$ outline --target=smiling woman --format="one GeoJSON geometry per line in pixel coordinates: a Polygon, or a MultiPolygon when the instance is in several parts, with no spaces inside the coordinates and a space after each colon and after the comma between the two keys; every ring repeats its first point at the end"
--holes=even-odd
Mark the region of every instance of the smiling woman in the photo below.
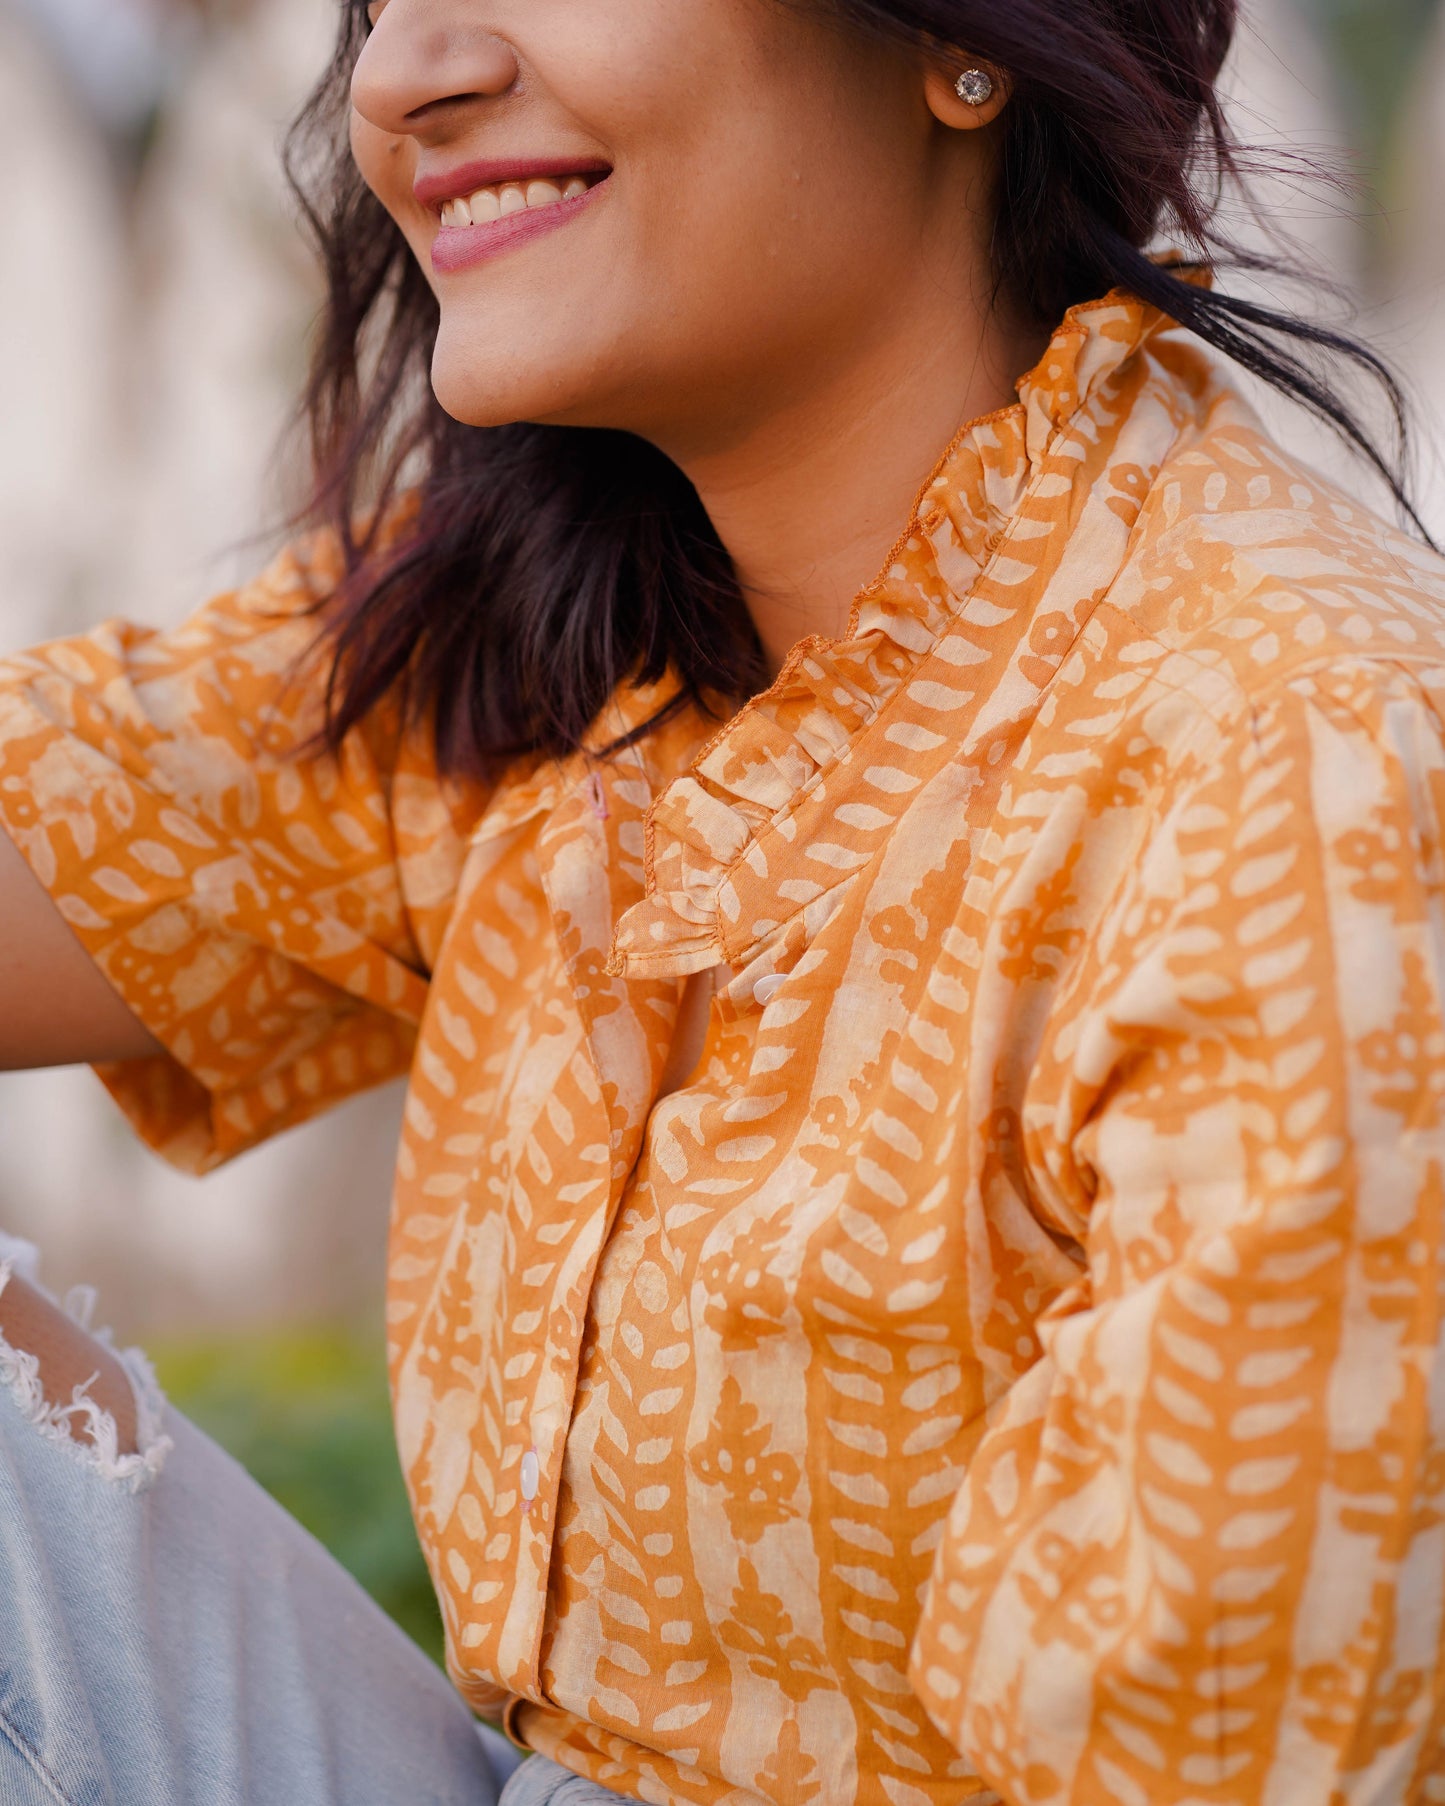
{"type": "Polygon", "coordinates": [[[445,55],[413,39],[407,11],[355,8],[292,145],[292,167],[331,276],[332,302],[308,394],[320,475],[315,508],[359,568],[331,605],[338,643],[333,725],[343,733],[405,677],[416,706],[431,711],[442,765],[484,776],[521,751],[574,749],[624,676],[676,673],[695,704],[750,695],[810,628],[836,632],[906,510],[930,456],[959,421],[1005,404],[1069,307],[1123,286],[1312,409],[1354,443],[1408,508],[1394,465],[1375,450],[1315,352],[1378,374],[1399,417],[1398,392],[1368,354],[1324,328],[1228,297],[1150,253],[1162,231],[1205,264],[1228,250],[1206,197],[1235,163],[1213,84],[1233,33],[1233,0],[1145,0],[1107,17],[1038,0],[1017,6],[756,0],[682,9],[628,0],[581,22],[561,8],[465,16],[447,27],[445,55]],[[447,283],[454,249],[434,201],[463,197],[479,110],[490,157],[502,150],[519,178],[575,170],[597,190],[570,230],[515,267],[447,283]],[[352,538],[419,455],[429,472],[414,530],[391,558],[352,538]],[[980,109],[952,90],[971,52],[999,73],[999,88],[980,109]],[[920,75],[920,46],[958,44],[958,54],[920,75]],[[377,362],[361,379],[362,325],[377,362]],[[336,154],[348,122],[356,159],[336,154]]]}
{"type": "Polygon", "coordinates": [[[0,1690],[0,1791],[21,1801],[494,1802],[506,1762],[465,1709],[497,1717],[529,1757],[503,1787],[506,1806],[645,1800],[675,1806],[1334,1805],[1445,1799],[1445,1436],[1445,1089],[1445,568],[1436,554],[1279,450],[1231,384],[1223,351],[1342,431],[1409,510],[1396,470],[1339,399],[1342,367],[1390,378],[1348,340],[1230,296],[1212,197],[1235,159],[1213,86],[1236,20],[1231,0],[389,0],[352,10],[292,152],[331,285],[307,401],[317,450],[310,530],[263,577],[166,636],[113,625],[0,670],[0,803],[9,1061],[88,1058],[147,1140],[198,1172],[394,1073],[410,1074],[388,1274],[389,1355],[401,1461],[444,1618],[453,1692],[409,1663],[348,1587],[207,1445],[36,1292],[27,1257],[0,1249],[0,1584],[24,1604],[18,1691],[0,1690]]]}
{"type": "MultiPolygon", "coordinates": [[[[765,672],[733,573],[778,620],[761,633],[775,667],[802,630],[800,582],[822,593],[835,630],[906,510],[931,455],[961,420],[1004,404],[1048,332],[991,305],[987,210],[977,204],[992,156],[981,132],[999,110],[963,102],[943,66],[922,79],[913,54],[786,7],[712,5],[688,11],[635,3],[582,22],[558,9],[531,14],[522,32],[477,14],[452,24],[442,56],[413,41],[405,9],[381,9],[369,38],[345,51],[311,115],[323,145],[334,143],[337,104],[349,97],[356,168],[335,168],[326,237],[337,282],[337,336],[316,376],[324,461],[351,518],[355,452],[380,444],[379,421],[347,418],[355,387],[341,321],[396,305],[387,361],[397,368],[428,356],[436,409],[423,430],[449,440],[457,425],[534,424],[491,447],[500,488],[467,450],[457,479],[495,496],[497,544],[480,558],[492,581],[503,558],[519,565],[510,622],[487,647],[435,642],[438,669],[485,663],[501,720],[459,758],[466,767],[553,737],[574,745],[639,652],[649,668],[672,652],[674,606],[700,629],[682,651],[692,688],[745,694],[765,672]],[[792,449],[828,417],[850,418],[852,438],[836,460],[837,517],[851,520],[847,544],[826,530],[779,545],[792,449]],[[535,509],[543,493],[605,543],[573,549],[574,568],[618,562],[638,606],[590,621],[566,612],[570,577],[539,549],[557,536],[535,509]],[[590,180],[589,191],[556,213],[454,238],[440,208],[509,175],[517,208],[529,182],[563,173],[590,180]],[[506,161],[476,164],[469,141],[477,108],[490,109],[488,135],[506,161]],[[900,444],[892,415],[847,400],[875,394],[910,398],[900,444]],[[552,426],[600,429],[558,445],[552,426]],[[533,248],[525,261],[501,256],[521,235],[533,248]],[[708,487],[705,512],[677,471],[708,487]],[[607,651],[580,643],[605,630],[617,643],[607,651]],[[854,469],[865,439],[872,469],[854,469]]],[[[454,720],[451,694],[440,697],[443,741],[472,735],[479,696],[454,720]]],[[[473,535],[487,527],[467,504],[455,526],[473,535]]]]}

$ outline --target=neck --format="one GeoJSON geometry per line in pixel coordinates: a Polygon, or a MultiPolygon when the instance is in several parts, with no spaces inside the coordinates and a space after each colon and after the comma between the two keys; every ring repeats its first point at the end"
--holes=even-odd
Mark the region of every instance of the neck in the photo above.
{"type": "Polygon", "coordinates": [[[830,359],[824,377],[757,416],[729,443],[681,460],[729,554],[774,675],[798,640],[814,634],[831,640],[844,634],[856,594],[879,574],[890,548],[907,526],[913,502],[959,427],[1015,402],[1015,384],[1043,352],[1041,336],[996,314],[958,308],[954,316],[859,349],[849,359],[830,359]]]}

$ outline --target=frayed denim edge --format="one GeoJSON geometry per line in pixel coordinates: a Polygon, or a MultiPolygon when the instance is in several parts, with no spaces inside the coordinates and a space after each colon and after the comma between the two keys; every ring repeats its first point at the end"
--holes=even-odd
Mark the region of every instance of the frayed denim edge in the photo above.
{"type": "Polygon", "coordinates": [[[59,1301],[43,1287],[38,1276],[38,1250],[31,1244],[0,1232],[0,1297],[15,1274],[58,1304],[75,1324],[116,1355],[130,1381],[137,1409],[137,1452],[120,1453],[116,1423],[110,1413],[88,1395],[96,1376],[74,1387],[69,1403],[52,1403],[46,1398],[36,1356],[16,1348],[0,1332],[0,1382],[25,1418],[45,1439],[64,1447],[80,1464],[133,1494],[141,1491],[156,1480],[174,1443],[162,1428],[166,1406],[149,1361],[139,1349],[116,1350],[109,1328],[94,1328],[92,1318],[98,1296],[92,1287],[76,1286],[59,1301]],[[84,1424],[90,1439],[83,1440],[74,1433],[77,1420],[84,1424]]]}

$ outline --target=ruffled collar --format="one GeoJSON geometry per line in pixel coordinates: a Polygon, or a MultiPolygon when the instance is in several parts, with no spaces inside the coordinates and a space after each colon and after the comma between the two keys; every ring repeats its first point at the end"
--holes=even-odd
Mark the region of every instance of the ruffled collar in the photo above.
{"type": "MultiPolygon", "coordinates": [[[[746,956],[788,910],[740,924],[736,875],[765,870],[764,836],[789,838],[803,804],[818,790],[964,613],[983,573],[999,559],[1031,491],[1043,480],[1066,481],[1053,468],[1061,436],[1088,432],[1089,412],[1166,317],[1129,296],[1119,293],[1070,311],[1035,368],[1019,382],[1016,404],[964,426],[944,452],[878,578],[857,596],[845,634],[835,640],[805,639],[795,647],[774,684],[743,707],[654,800],[646,823],[645,895],[618,920],[609,969],[630,976],[681,975],[746,956]]],[[[838,879],[848,876],[849,850],[840,846],[838,879]]],[[[797,907],[814,900],[798,892],[797,907]]]]}

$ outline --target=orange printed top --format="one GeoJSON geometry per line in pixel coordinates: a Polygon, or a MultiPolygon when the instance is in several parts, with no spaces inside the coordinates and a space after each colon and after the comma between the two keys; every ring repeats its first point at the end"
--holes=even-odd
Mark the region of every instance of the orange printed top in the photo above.
{"type": "MultiPolygon", "coordinates": [[[[0,817],[84,944],[169,1055],[102,1074],[149,1142],[200,1170],[390,1074],[411,1073],[390,1252],[388,1320],[399,1445],[461,1692],[535,1748],[632,1798],[736,1806],[941,1806],[996,1795],[1013,1806],[1310,1806],[1445,1799],[1445,568],[1278,449],[1187,336],[1117,295],[1070,314],[1013,406],[961,432],[840,641],[800,643],[776,683],[721,728],[684,713],[624,753],[520,767],[488,794],[439,784],[422,742],[379,717],[333,760],[302,751],[316,696],[294,673],[337,561],[313,542],[168,635],[114,626],[8,661],[0,688],[0,817]],[[684,975],[722,964],[703,1058],[682,1088],[657,1100],[684,975]]],[[[594,744],[659,701],[623,689],[594,744]]]]}

